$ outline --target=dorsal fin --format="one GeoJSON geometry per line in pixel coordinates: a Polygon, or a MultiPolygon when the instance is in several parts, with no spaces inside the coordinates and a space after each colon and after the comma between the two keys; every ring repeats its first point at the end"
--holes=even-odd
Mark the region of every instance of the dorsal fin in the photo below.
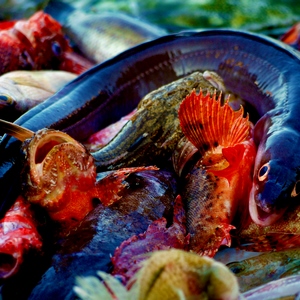
{"type": "Polygon", "coordinates": [[[206,151],[215,148],[219,146],[224,147],[231,147],[244,141],[249,134],[251,124],[247,115],[244,119],[243,114],[244,111],[242,106],[238,111],[235,111],[228,105],[228,98],[223,106],[221,106],[221,93],[216,100],[216,91],[211,98],[208,92],[205,97],[201,91],[197,96],[195,89],[182,102],[178,111],[181,128],[186,137],[195,145],[202,154],[206,151]]]}

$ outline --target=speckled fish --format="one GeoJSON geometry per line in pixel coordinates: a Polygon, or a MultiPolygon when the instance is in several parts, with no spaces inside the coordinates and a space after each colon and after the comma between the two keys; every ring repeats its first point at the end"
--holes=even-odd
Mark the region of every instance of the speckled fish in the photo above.
{"type": "Polygon", "coordinates": [[[3,219],[0,220],[0,279],[3,280],[17,274],[28,254],[31,251],[41,254],[42,250],[42,239],[37,229],[37,224],[34,218],[34,215],[29,203],[21,196],[19,196],[13,206],[8,210],[3,219]]]}
{"type": "Polygon", "coordinates": [[[205,97],[202,92],[198,94],[194,91],[181,102],[178,114],[182,131],[192,144],[198,149],[201,157],[183,181],[182,195],[187,211],[187,231],[191,234],[190,249],[196,253],[213,257],[221,245],[231,246],[230,232],[234,227],[232,223],[241,201],[247,202],[252,182],[252,169],[254,162],[256,150],[251,134],[252,125],[248,118],[243,116],[243,109],[234,112],[227,102],[222,106],[220,96],[216,99],[216,93],[211,97],[208,93],[205,97]]]}
{"type": "Polygon", "coordinates": [[[231,233],[237,243],[238,247],[250,251],[278,251],[296,247],[300,247],[300,205],[297,203],[293,203],[285,212],[281,218],[271,225],[265,226],[261,226],[252,221],[249,215],[244,215],[243,221],[239,223],[236,230],[231,233]]]}
{"type": "Polygon", "coordinates": [[[64,71],[47,70],[33,71],[20,70],[16,71],[11,71],[0,76],[0,109],[7,108],[2,118],[8,113],[18,116],[51,96],[65,85],[77,77],[77,74],[64,71]]]}
{"type": "Polygon", "coordinates": [[[178,109],[182,99],[194,89],[214,92],[214,86],[199,72],[194,73],[155,90],[145,96],[140,102],[136,112],[124,126],[115,138],[103,148],[97,151],[92,153],[98,170],[105,169],[111,169],[123,167],[156,164],[161,165],[166,164],[172,153],[176,145],[183,135],[179,124],[178,113],[178,109]]]}
{"type": "Polygon", "coordinates": [[[239,283],[240,291],[244,292],[264,284],[268,282],[292,275],[300,274],[300,248],[283,251],[274,251],[262,254],[258,256],[239,261],[229,263],[227,266],[237,277],[239,283]]]}
{"type": "Polygon", "coordinates": [[[88,13],[78,9],[74,9],[71,5],[58,1],[50,1],[44,11],[48,13],[62,24],[64,31],[67,35],[74,43],[79,50],[88,58],[96,63],[100,63],[138,44],[161,36],[167,33],[164,29],[160,28],[124,14],[117,12],[88,13]]]}

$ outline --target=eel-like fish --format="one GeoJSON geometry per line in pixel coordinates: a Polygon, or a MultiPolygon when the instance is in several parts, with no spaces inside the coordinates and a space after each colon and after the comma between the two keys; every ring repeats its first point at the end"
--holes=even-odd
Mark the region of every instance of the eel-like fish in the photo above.
{"type": "MultiPolygon", "coordinates": [[[[194,31],[168,35],[142,44],[128,50],[113,58],[98,65],[81,75],[57,93],[19,118],[16,123],[34,131],[44,127],[52,127],[66,132],[76,139],[83,140],[96,131],[113,122],[134,109],[142,97],[154,89],[195,71],[211,70],[217,72],[223,79],[227,88],[255,107],[261,117],[254,130],[259,152],[256,159],[250,205],[251,216],[255,222],[264,225],[271,224],[280,217],[291,202],[297,201],[300,163],[300,155],[297,149],[300,142],[300,126],[297,120],[300,108],[299,104],[295,97],[299,92],[300,56],[297,51],[282,43],[262,35],[232,30],[207,30],[198,32],[194,31]]],[[[1,140],[0,191],[2,213],[12,203],[10,191],[15,191],[16,177],[20,168],[20,143],[6,137],[1,140]]]]}

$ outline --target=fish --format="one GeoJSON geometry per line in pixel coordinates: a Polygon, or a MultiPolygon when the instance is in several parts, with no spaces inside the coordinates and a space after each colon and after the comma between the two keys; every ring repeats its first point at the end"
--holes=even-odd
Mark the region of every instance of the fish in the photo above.
{"type": "Polygon", "coordinates": [[[299,237],[300,231],[300,221],[299,217],[300,213],[300,207],[298,203],[293,203],[285,212],[281,218],[271,225],[265,226],[261,226],[255,223],[248,214],[244,214],[243,221],[236,226],[236,230],[232,231],[232,237],[235,241],[237,247],[244,250],[261,252],[268,251],[280,251],[298,247],[300,247],[300,241],[299,237]]]}
{"type": "Polygon", "coordinates": [[[49,14],[55,19],[59,21],[63,28],[63,30],[83,55],[95,63],[100,63],[136,45],[144,42],[167,34],[167,31],[154,25],[120,12],[95,12],[89,13],[81,9],[76,9],[70,4],[59,1],[50,1],[44,11],[49,14]]]}
{"type": "Polygon", "coordinates": [[[152,222],[144,233],[132,236],[117,247],[111,259],[112,260],[113,268],[111,274],[118,278],[125,286],[141,267],[143,261],[147,258],[149,253],[159,250],[177,249],[188,250],[189,240],[190,236],[186,232],[186,217],[181,197],[179,194],[175,200],[173,218],[173,223],[167,226],[167,220],[163,217],[152,222]]]}
{"type": "Polygon", "coordinates": [[[153,164],[161,166],[170,158],[179,140],[182,138],[183,134],[180,128],[178,116],[178,108],[183,98],[190,93],[193,88],[199,90],[200,88],[206,91],[214,91],[214,86],[204,78],[203,73],[196,72],[182,78],[151,92],[141,99],[135,113],[130,119],[122,128],[113,140],[104,147],[92,153],[98,170],[113,169],[124,167],[130,167],[142,165],[153,164]]]}
{"type": "Polygon", "coordinates": [[[252,173],[256,152],[256,147],[252,138],[252,124],[249,120],[248,116],[244,117],[244,112],[242,106],[238,111],[234,111],[229,105],[228,100],[221,106],[221,94],[217,97],[215,93],[211,96],[208,92],[205,96],[201,90],[198,95],[194,89],[180,104],[178,114],[182,131],[188,140],[196,147],[200,154],[200,158],[185,177],[181,186],[183,200],[187,213],[187,230],[190,235],[190,250],[200,255],[214,256],[221,245],[231,246],[230,231],[235,228],[232,224],[241,202],[245,202],[249,196],[251,185],[252,173]]]}
{"type": "Polygon", "coordinates": [[[283,251],[278,251],[266,252],[254,257],[239,261],[232,262],[225,265],[236,275],[239,285],[240,291],[245,292],[249,290],[265,284],[271,281],[286,277],[293,275],[299,274],[300,270],[300,255],[299,248],[296,248],[283,251]]]}
{"type": "MultiPolygon", "coordinates": [[[[299,129],[296,121],[299,108],[293,96],[299,92],[298,77],[300,67],[299,53],[287,45],[264,35],[237,30],[215,29],[216,30],[189,31],[167,35],[138,45],[88,70],[44,102],[33,108],[16,120],[15,123],[34,131],[46,127],[64,131],[80,142],[85,140],[92,134],[119,119],[134,109],[146,94],[164,85],[196,71],[212,70],[223,78],[226,88],[254,107],[260,119],[255,125],[254,130],[255,142],[258,147],[253,178],[253,187],[249,203],[252,218],[263,227],[279,219],[292,202],[297,201],[297,183],[299,179],[299,171],[300,158],[293,149],[299,142],[299,129]],[[265,169],[268,174],[262,174],[265,169]]],[[[20,150],[21,143],[5,135],[1,140],[0,147],[1,158],[0,165],[0,193],[1,205],[0,212],[5,212],[15,199],[14,193],[18,193],[18,182],[14,175],[20,172],[22,154],[20,150]]]]}
{"type": "Polygon", "coordinates": [[[11,23],[11,27],[7,26],[7,28],[0,31],[1,55],[1,64],[0,73],[1,75],[8,72],[16,70],[29,70],[52,69],[60,69],[78,74],[92,67],[94,64],[87,59],[73,51],[68,41],[65,37],[61,29],[61,25],[50,16],[42,11],[38,11],[27,20],[22,19],[11,23]]]}
{"type": "Polygon", "coordinates": [[[281,41],[289,45],[298,50],[300,50],[300,22],[298,22],[295,24],[284,33],[280,38],[281,41]]]}
{"type": "Polygon", "coordinates": [[[28,299],[65,299],[76,299],[73,289],[76,276],[95,275],[97,271],[110,272],[112,269],[111,257],[118,246],[125,240],[133,236],[144,232],[153,221],[163,217],[167,219],[167,224],[172,224],[173,214],[173,206],[177,193],[175,176],[171,172],[160,170],[146,170],[130,174],[125,180],[129,184],[124,189],[122,193],[122,198],[110,205],[106,206],[100,203],[91,211],[77,227],[72,229],[69,233],[56,241],[56,250],[52,258],[52,262],[38,282],[32,291],[28,299]]]}
{"type": "Polygon", "coordinates": [[[6,73],[0,76],[0,106],[1,110],[4,109],[3,118],[7,120],[12,120],[6,116],[9,110],[9,115],[13,114],[15,119],[28,110],[51,96],[66,84],[76,78],[78,75],[70,72],[55,70],[42,70],[36,71],[19,70],[6,73]]]}
{"type": "Polygon", "coordinates": [[[248,291],[242,294],[244,298],[249,300],[270,299],[298,299],[300,291],[299,285],[300,275],[294,275],[287,277],[283,278],[273,281],[261,286],[248,291]]]}
{"type": "Polygon", "coordinates": [[[12,207],[8,210],[4,217],[0,221],[0,280],[8,279],[16,275],[22,266],[27,257],[30,252],[41,256],[43,243],[42,238],[37,228],[37,223],[34,217],[34,213],[29,203],[20,195],[16,200],[12,207]]]}

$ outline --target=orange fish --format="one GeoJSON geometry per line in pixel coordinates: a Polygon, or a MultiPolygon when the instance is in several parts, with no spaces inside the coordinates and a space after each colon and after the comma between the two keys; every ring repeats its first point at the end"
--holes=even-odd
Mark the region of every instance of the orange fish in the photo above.
{"type": "Polygon", "coordinates": [[[35,222],[33,217],[33,213],[30,208],[30,204],[21,196],[19,196],[13,205],[6,213],[3,219],[0,220],[0,279],[8,278],[17,273],[23,263],[24,257],[29,250],[41,251],[42,245],[42,240],[37,230],[35,222]]]}
{"type": "Polygon", "coordinates": [[[0,25],[0,74],[15,70],[29,70],[52,69],[59,69],[79,74],[93,66],[91,62],[85,58],[75,53],[69,44],[62,31],[61,25],[50,16],[43,12],[39,11],[33,15],[29,20],[20,20],[0,25]]]}
{"type": "Polygon", "coordinates": [[[248,200],[252,179],[251,175],[256,152],[255,145],[251,137],[252,124],[247,117],[243,117],[243,107],[236,112],[229,106],[228,99],[222,107],[221,102],[221,94],[216,100],[216,93],[211,97],[208,93],[205,97],[201,91],[198,95],[194,91],[184,99],[179,108],[179,115],[180,123],[183,133],[198,150],[201,156],[184,180],[182,194],[187,210],[187,231],[191,234],[190,249],[196,253],[213,257],[221,245],[231,246],[230,230],[234,228],[232,222],[238,210],[239,202],[248,200]]]}

